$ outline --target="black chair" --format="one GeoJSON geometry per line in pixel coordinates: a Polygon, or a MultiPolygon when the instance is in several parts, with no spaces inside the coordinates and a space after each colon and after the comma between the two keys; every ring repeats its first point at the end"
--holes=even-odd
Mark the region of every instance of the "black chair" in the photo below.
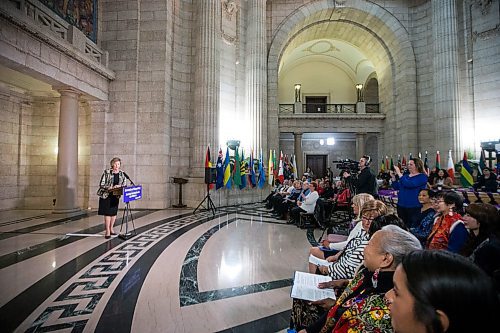
{"type": "Polygon", "coordinates": [[[349,198],[347,205],[343,205],[339,206],[335,205],[332,210],[332,213],[329,220],[329,228],[328,233],[345,234],[347,235],[349,232],[351,222],[354,218],[354,213],[352,207],[352,197],[349,198]]]}
{"type": "Polygon", "coordinates": [[[495,199],[493,195],[493,193],[489,192],[487,192],[487,194],[490,199],[489,203],[493,205],[498,205],[498,204],[495,199]]]}
{"type": "Polygon", "coordinates": [[[464,199],[464,204],[468,205],[470,204],[470,200],[468,196],[467,191],[463,190],[461,192],[464,199]]]}
{"type": "Polygon", "coordinates": [[[477,191],[475,191],[473,192],[476,197],[475,203],[483,203],[482,199],[477,191]]]}
{"type": "Polygon", "coordinates": [[[313,213],[300,212],[300,216],[299,227],[302,228],[307,228],[314,227],[315,223],[321,228],[323,228],[324,218],[324,204],[322,200],[318,199],[316,202],[315,208],[313,213]]]}

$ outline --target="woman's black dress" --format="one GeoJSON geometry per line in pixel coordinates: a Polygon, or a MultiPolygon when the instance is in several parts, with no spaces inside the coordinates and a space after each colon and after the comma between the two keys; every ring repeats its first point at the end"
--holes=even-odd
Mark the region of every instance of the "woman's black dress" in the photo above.
{"type": "MultiPolygon", "coordinates": [[[[117,214],[119,202],[119,197],[118,197],[111,194],[105,199],[101,198],[99,198],[99,202],[98,215],[111,216],[116,216],[117,214]]],[[[119,183],[119,175],[117,172],[114,176],[113,181],[113,185],[118,185],[119,183]]]]}

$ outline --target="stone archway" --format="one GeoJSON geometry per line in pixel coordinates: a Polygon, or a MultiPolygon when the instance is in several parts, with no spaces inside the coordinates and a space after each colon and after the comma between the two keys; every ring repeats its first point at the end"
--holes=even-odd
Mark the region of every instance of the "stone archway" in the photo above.
{"type": "MultiPolygon", "coordinates": [[[[334,38],[341,38],[351,43],[373,55],[372,60],[377,68],[380,102],[386,114],[385,129],[380,141],[384,142],[384,151],[390,152],[407,151],[417,151],[418,143],[416,84],[416,70],[415,57],[408,34],[404,26],[387,10],[376,4],[359,0],[350,1],[340,11],[335,9],[330,1],[323,0],[309,3],[299,7],[284,19],[274,32],[269,51],[268,60],[268,102],[267,121],[268,125],[267,142],[270,147],[278,145],[278,135],[275,131],[278,126],[278,105],[276,92],[278,88],[278,69],[282,55],[287,48],[300,43],[306,38],[304,32],[319,24],[332,26],[332,29],[321,29],[327,33],[337,33],[334,38]]],[[[326,36],[314,36],[319,38],[326,36]]]]}

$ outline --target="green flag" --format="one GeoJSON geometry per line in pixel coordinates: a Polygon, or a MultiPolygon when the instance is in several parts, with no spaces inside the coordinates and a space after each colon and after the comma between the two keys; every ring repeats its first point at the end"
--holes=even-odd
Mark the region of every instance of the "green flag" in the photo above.
{"type": "Polygon", "coordinates": [[[233,178],[233,182],[235,186],[240,186],[241,184],[241,165],[238,150],[237,148],[235,151],[235,160],[233,178]]]}

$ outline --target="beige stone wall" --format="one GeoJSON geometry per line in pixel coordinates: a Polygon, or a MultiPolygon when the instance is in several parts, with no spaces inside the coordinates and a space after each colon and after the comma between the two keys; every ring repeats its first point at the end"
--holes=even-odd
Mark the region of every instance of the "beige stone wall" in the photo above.
{"type": "Polygon", "coordinates": [[[25,142],[25,138],[21,135],[22,128],[28,126],[22,124],[20,115],[23,109],[29,108],[28,99],[13,96],[8,90],[1,89],[0,94],[0,117],[2,120],[0,123],[0,156],[3,156],[0,160],[0,210],[11,209],[22,205],[23,198],[21,195],[24,193],[25,187],[20,185],[19,173],[21,168],[25,171],[25,167],[21,167],[19,159],[21,151],[26,149],[21,146],[21,141],[25,142]]]}

